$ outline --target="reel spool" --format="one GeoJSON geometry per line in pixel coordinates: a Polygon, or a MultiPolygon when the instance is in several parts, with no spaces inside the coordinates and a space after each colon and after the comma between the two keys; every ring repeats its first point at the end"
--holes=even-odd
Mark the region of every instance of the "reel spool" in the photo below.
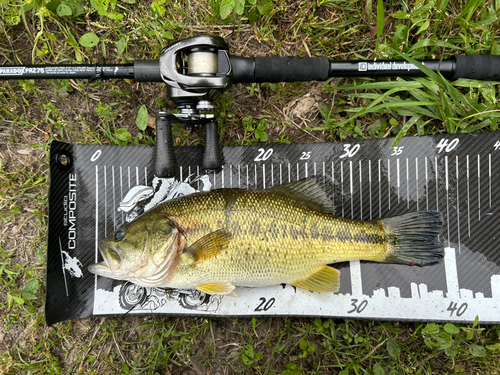
{"type": "Polygon", "coordinates": [[[191,49],[187,53],[187,75],[192,76],[215,76],[218,72],[218,51],[214,48],[210,48],[196,47],[191,49]]]}

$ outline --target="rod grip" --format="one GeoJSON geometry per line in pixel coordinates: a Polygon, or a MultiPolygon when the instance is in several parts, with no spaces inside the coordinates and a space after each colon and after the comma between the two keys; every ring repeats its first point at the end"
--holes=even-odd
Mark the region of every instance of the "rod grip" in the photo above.
{"type": "Polygon", "coordinates": [[[176,176],[177,162],[174,151],[171,121],[166,117],[160,116],[156,118],[156,138],[155,161],[155,176],[159,178],[168,178],[176,176]]]}
{"type": "Polygon", "coordinates": [[[212,171],[219,170],[222,166],[222,156],[219,143],[218,127],[218,123],[215,121],[210,121],[205,125],[206,133],[206,138],[202,166],[205,170],[212,171]]]}
{"type": "Polygon", "coordinates": [[[139,82],[164,82],[161,76],[159,60],[134,60],[134,79],[139,82]]]}
{"type": "Polygon", "coordinates": [[[460,78],[466,78],[480,80],[500,80],[500,56],[492,55],[454,55],[456,66],[455,73],[449,78],[453,80],[460,78]]]}
{"type": "Polygon", "coordinates": [[[287,82],[310,81],[323,81],[329,79],[330,69],[330,60],[326,57],[277,57],[279,56],[247,58],[231,56],[231,62],[233,70],[233,83],[250,82],[261,83],[268,82],[272,83],[287,82]]]}

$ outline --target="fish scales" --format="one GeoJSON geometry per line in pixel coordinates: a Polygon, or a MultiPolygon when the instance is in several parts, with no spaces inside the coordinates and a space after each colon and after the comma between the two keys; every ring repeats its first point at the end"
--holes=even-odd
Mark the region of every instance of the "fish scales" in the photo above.
{"type": "Polygon", "coordinates": [[[219,255],[193,268],[187,261],[170,280],[169,284],[184,288],[193,283],[201,284],[226,280],[233,280],[235,284],[244,286],[269,285],[286,282],[290,283],[304,275],[312,272],[322,265],[355,259],[376,260],[386,258],[387,244],[379,240],[384,237],[384,231],[380,224],[371,222],[357,222],[314,211],[292,198],[270,192],[232,189],[223,189],[184,198],[182,201],[167,202],[157,209],[169,213],[182,225],[186,224],[188,240],[192,244],[208,233],[226,227],[232,234],[232,239],[226,250],[219,255]]]}

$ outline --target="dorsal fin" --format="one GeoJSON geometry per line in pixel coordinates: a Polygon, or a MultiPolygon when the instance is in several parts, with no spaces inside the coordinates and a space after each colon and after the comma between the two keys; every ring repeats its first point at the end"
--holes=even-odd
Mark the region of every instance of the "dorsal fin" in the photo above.
{"type": "Polygon", "coordinates": [[[289,183],[272,188],[271,191],[289,196],[301,201],[309,207],[310,209],[324,213],[334,214],[333,189],[333,184],[331,180],[324,176],[312,176],[298,181],[289,183]]]}

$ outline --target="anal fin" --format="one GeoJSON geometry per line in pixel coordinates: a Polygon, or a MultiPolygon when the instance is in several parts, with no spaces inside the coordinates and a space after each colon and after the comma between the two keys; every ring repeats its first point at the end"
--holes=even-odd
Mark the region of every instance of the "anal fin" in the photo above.
{"type": "Polygon", "coordinates": [[[318,269],[308,276],[299,280],[292,282],[291,285],[299,288],[317,292],[338,292],[340,284],[340,271],[334,268],[325,265],[318,269]]]}
{"type": "Polygon", "coordinates": [[[198,285],[196,288],[198,290],[208,294],[215,295],[213,294],[220,295],[226,295],[237,296],[234,292],[235,286],[228,282],[224,282],[220,283],[210,283],[198,285]]]}

